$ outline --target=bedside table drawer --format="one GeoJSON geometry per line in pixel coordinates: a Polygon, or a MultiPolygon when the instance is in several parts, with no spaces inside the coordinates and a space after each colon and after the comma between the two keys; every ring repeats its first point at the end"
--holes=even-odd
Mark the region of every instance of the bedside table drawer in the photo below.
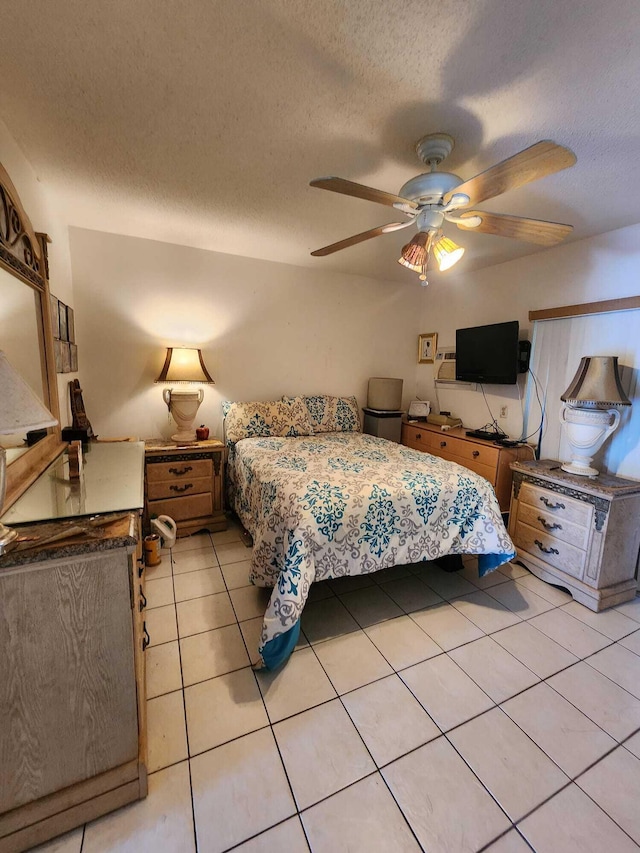
{"type": "Polygon", "coordinates": [[[573,545],[583,550],[587,549],[589,538],[590,528],[579,525],[525,503],[521,503],[518,508],[518,520],[541,532],[573,545]]]}
{"type": "Polygon", "coordinates": [[[149,482],[147,488],[148,500],[156,500],[162,498],[169,498],[187,495],[206,493],[211,491],[211,477],[191,478],[176,478],[176,481],[171,481],[149,482]]]}
{"type": "Polygon", "coordinates": [[[586,559],[586,552],[557,538],[546,533],[541,532],[518,520],[515,529],[514,543],[516,547],[529,553],[567,574],[579,579],[583,576],[586,559]]]}
{"type": "Polygon", "coordinates": [[[160,463],[151,463],[147,462],[146,473],[148,483],[156,483],[161,481],[165,481],[187,479],[191,481],[197,478],[207,478],[211,481],[213,471],[211,459],[191,459],[193,460],[164,462],[160,463]]]}
{"type": "Polygon", "coordinates": [[[149,501],[148,506],[151,515],[168,515],[178,522],[210,516],[213,511],[213,505],[212,494],[210,493],[179,497],[169,499],[149,501]]]}
{"type": "Polygon", "coordinates": [[[519,498],[521,504],[527,504],[543,512],[550,518],[565,520],[586,528],[590,527],[592,519],[593,509],[591,505],[555,492],[538,487],[528,483],[523,483],[519,498]]]}

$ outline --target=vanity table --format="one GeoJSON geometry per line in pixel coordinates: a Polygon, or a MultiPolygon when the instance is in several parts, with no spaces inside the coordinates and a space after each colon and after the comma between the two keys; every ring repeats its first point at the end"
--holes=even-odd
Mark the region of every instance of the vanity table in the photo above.
{"type": "Polygon", "coordinates": [[[59,455],[1,519],[18,530],[17,546],[0,559],[0,759],[0,853],[23,851],[147,794],[146,769],[144,649],[149,641],[144,622],[145,599],[140,524],[143,503],[144,447],[142,442],[91,443],[85,453],[81,480],[69,480],[66,453],[59,455]]]}

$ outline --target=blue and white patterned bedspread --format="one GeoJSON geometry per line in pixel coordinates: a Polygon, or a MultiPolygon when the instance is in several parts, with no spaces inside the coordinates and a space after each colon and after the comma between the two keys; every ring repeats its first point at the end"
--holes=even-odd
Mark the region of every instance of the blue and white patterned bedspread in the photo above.
{"type": "Polygon", "coordinates": [[[435,559],[448,554],[478,554],[481,575],[514,557],[515,550],[504,526],[495,494],[488,481],[462,466],[382,439],[358,433],[326,433],[320,436],[289,438],[246,438],[238,442],[233,453],[231,475],[234,482],[236,512],[254,539],[251,579],[257,586],[274,588],[264,619],[259,651],[264,667],[273,669],[288,658],[299,636],[299,621],[312,581],[376,571],[391,566],[435,559]]]}

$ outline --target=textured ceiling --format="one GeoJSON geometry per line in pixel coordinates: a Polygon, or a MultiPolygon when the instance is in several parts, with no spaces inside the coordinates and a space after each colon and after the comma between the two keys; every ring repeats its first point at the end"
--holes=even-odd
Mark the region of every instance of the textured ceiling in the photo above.
{"type": "MultiPolygon", "coordinates": [[[[442,130],[456,137],[456,148],[444,167],[465,179],[541,139],[550,138],[575,150],[578,165],[480,206],[489,210],[572,223],[574,240],[640,221],[640,91],[640,3],[636,0],[376,0],[114,0],[29,0],[17,6],[4,5],[0,30],[0,115],[44,182],[57,192],[71,224],[277,261],[413,282],[416,278],[394,262],[409,231],[387,235],[325,258],[309,258],[310,250],[398,218],[390,208],[310,188],[307,182],[315,176],[337,175],[396,193],[405,180],[424,170],[412,150],[417,138],[442,130]]],[[[449,224],[446,230],[468,250],[457,270],[478,268],[541,250],[527,243],[463,232],[449,224]]]]}

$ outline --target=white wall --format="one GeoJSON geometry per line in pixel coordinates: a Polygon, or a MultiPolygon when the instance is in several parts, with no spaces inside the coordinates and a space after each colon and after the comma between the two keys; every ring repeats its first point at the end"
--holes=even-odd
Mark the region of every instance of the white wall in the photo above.
{"type": "MultiPolygon", "coordinates": [[[[438,346],[455,346],[455,328],[514,320],[520,321],[520,338],[531,340],[532,326],[528,318],[529,311],[640,294],[640,224],[565,245],[476,272],[441,275],[423,291],[421,332],[438,331],[438,346]]],[[[438,385],[439,409],[447,409],[463,419],[464,425],[477,429],[489,421],[489,414],[480,390],[448,388],[438,385]]],[[[508,418],[498,422],[511,436],[521,437],[522,415],[517,386],[484,386],[490,406],[496,418],[502,405],[508,405],[508,418]]],[[[421,398],[435,400],[432,365],[419,365],[417,377],[418,394],[421,398]]],[[[640,341],[635,343],[635,364],[628,367],[640,367],[640,341]]],[[[520,376],[519,387],[523,391],[525,378],[520,376]]]]}
{"type": "Polygon", "coordinates": [[[221,400],[273,399],[285,394],[312,393],[355,394],[361,406],[366,404],[367,379],[372,376],[403,377],[405,402],[415,395],[416,340],[419,329],[421,288],[411,282],[400,284],[326,272],[319,261],[317,270],[249,259],[148,240],[70,228],[79,355],[83,371],[84,403],[95,432],[103,436],[169,436],[175,429],[161,396],[162,386],[154,385],[168,345],[199,346],[216,385],[207,387],[197,420],[221,435],[221,400]]]}
{"type": "MultiPolygon", "coordinates": [[[[8,173],[36,232],[43,232],[49,235],[52,241],[48,247],[50,282],[51,292],[67,305],[74,307],[68,228],[65,221],[58,214],[54,201],[13,138],[4,123],[0,120],[0,161],[8,173]]],[[[77,374],[58,374],[58,389],[62,426],[68,425],[71,421],[68,390],[68,382],[77,374]]]]}

